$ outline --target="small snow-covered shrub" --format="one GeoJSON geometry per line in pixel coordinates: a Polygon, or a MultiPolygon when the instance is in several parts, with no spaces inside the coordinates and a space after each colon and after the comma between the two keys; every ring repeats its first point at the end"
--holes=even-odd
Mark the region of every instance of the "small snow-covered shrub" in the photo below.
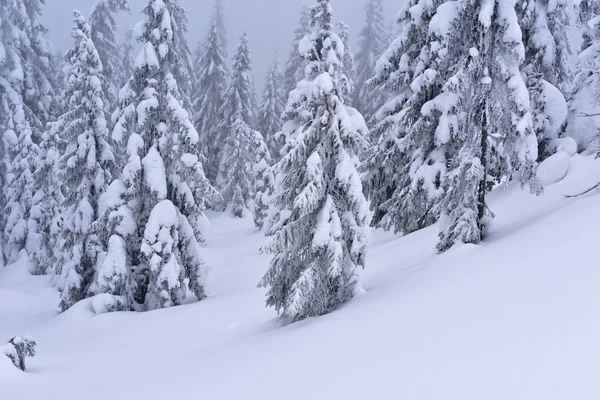
{"type": "Polygon", "coordinates": [[[36,343],[31,336],[26,336],[22,338],[20,337],[14,337],[9,340],[8,344],[4,346],[4,351],[5,355],[9,358],[16,367],[25,372],[26,367],[25,362],[26,357],[35,357],[35,349],[36,343]]]}

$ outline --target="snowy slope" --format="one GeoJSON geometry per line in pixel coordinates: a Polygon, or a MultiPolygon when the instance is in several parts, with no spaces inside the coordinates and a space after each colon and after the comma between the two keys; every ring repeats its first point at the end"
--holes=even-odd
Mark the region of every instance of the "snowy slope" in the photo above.
{"type": "Polygon", "coordinates": [[[600,229],[600,194],[565,200],[563,195],[577,193],[600,181],[600,162],[588,157],[575,156],[565,179],[547,188],[544,197],[533,197],[516,187],[500,188],[491,195],[491,206],[497,217],[488,241],[480,246],[461,246],[443,255],[435,255],[436,229],[431,228],[403,238],[376,232],[363,281],[366,293],[332,314],[282,328],[272,310],[264,308],[264,292],[255,286],[268,265],[268,258],[257,253],[264,239],[253,230],[251,220],[235,221],[226,216],[212,215],[211,235],[205,253],[211,268],[209,298],[199,303],[141,314],[122,313],[93,316],[91,301],[83,302],[62,315],[53,316],[58,297],[43,278],[30,278],[19,265],[0,270],[0,340],[15,335],[33,334],[38,342],[38,356],[29,362],[29,373],[17,373],[0,361],[0,399],[20,400],[183,399],[199,398],[215,400],[253,399],[318,400],[342,399],[491,400],[597,400],[600,389],[600,263],[596,254],[600,229]]]}

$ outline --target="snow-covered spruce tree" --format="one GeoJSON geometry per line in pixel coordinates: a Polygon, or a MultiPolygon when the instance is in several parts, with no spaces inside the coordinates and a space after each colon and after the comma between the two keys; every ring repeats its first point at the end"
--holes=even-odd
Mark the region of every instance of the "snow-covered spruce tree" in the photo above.
{"type": "Polygon", "coordinates": [[[91,37],[99,56],[102,66],[103,86],[106,100],[105,107],[107,111],[112,112],[118,105],[118,101],[119,91],[128,77],[124,64],[125,60],[117,38],[117,24],[114,16],[119,12],[130,12],[130,6],[128,0],[100,0],[93,8],[90,15],[89,22],[91,29],[91,37]]]}
{"type": "Polygon", "coordinates": [[[217,18],[213,18],[207,35],[201,49],[195,65],[197,80],[194,93],[192,97],[195,113],[193,117],[194,126],[200,135],[199,148],[200,153],[205,159],[204,164],[207,176],[212,182],[216,182],[219,165],[218,159],[219,147],[217,140],[217,134],[220,121],[220,111],[224,101],[224,95],[227,88],[227,70],[225,58],[225,51],[223,45],[223,39],[220,35],[217,18]]]}
{"type": "Polygon", "coordinates": [[[352,94],[355,88],[356,72],[355,60],[350,47],[350,30],[347,24],[341,21],[337,23],[338,34],[344,46],[344,54],[342,62],[344,70],[343,72],[347,82],[342,83],[344,103],[348,105],[352,105],[352,94]]]}
{"type": "Polygon", "coordinates": [[[364,266],[369,233],[370,215],[357,169],[359,164],[358,155],[365,145],[366,126],[357,111],[344,105],[342,98],[343,85],[346,79],[343,75],[343,45],[340,38],[332,30],[332,9],[328,0],[319,0],[317,5],[311,9],[311,33],[303,39],[300,48],[307,63],[306,76],[290,94],[285,116],[284,131],[289,139],[284,149],[285,156],[276,166],[276,178],[280,187],[274,199],[273,219],[267,234],[270,241],[264,249],[274,255],[270,267],[260,285],[268,288],[267,305],[272,306],[284,317],[294,321],[327,313],[351,299],[359,289],[359,269],[364,266]]]}
{"type": "Polygon", "coordinates": [[[528,92],[519,67],[525,56],[521,33],[514,5],[514,0],[497,0],[485,3],[478,0],[463,0],[455,5],[458,15],[450,26],[445,47],[451,77],[445,81],[442,93],[435,100],[443,111],[437,127],[448,136],[448,146],[457,149],[456,154],[449,162],[449,171],[444,183],[446,193],[440,207],[442,217],[440,241],[437,247],[440,252],[446,251],[458,242],[469,243],[479,243],[485,236],[487,225],[492,215],[487,206],[488,177],[492,172],[496,179],[510,180],[518,171],[522,184],[530,183],[533,191],[541,191],[535,176],[535,165],[537,157],[537,140],[532,125],[528,92]]]}
{"type": "Polygon", "coordinates": [[[254,137],[254,127],[257,121],[257,105],[252,80],[251,58],[247,35],[243,33],[233,58],[233,65],[228,89],[225,95],[224,103],[220,111],[221,121],[219,125],[216,145],[219,152],[219,168],[217,183],[224,201],[217,209],[224,210],[231,205],[233,207],[231,211],[235,216],[239,216],[239,204],[231,204],[234,198],[238,200],[242,197],[246,206],[252,194],[252,173],[250,169],[252,165],[253,151],[250,145],[254,137]],[[248,169],[241,174],[235,173],[239,168],[248,169]],[[237,154],[238,160],[231,160],[233,154],[237,154]],[[229,190],[238,187],[242,196],[237,195],[238,189],[229,190]],[[249,184],[243,181],[247,179],[249,184]]]}
{"type": "Polygon", "coordinates": [[[173,33],[176,38],[173,42],[174,46],[173,52],[175,59],[173,66],[173,75],[178,85],[180,95],[183,101],[183,105],[186,110],[192,110],[192,104],[193,86],[196,82],[192,52],[187,40],[189,19],[187,11],[181,6],[177,0],[172,0],[169,4],[169,8],[173,29],[173,33]]]}
{"type": "Polygon", "coordinates": [[[388,94],[389,99],[375,115],[371,122],[373,126],[371,138],[372,148],[365,164],[364,185],[374,213],[373,225],[387,230],[392,229],[406,234],[430,225],[436,221],[438,216],[435,205],[443,195],[442,182],[447,160],[443,144],[437,138],[436,121],[442,114],[429,107],[422,113],[423,107],[440,93],[448,66],[434,66],[443,36],[438,30],[429,31],[430,22],[434,27],[441,24],[431,22],[438,8],[444,0],[411,0],[399,14],[399,34],[375,65],[375,76],[366,85],[374,91],[379,90],[388,94]]]}
{"type": "Polygon", "coordinates": [[[126,79],[133,75],[134,67],[134,34],[133,29],[128,29],[125,34],[125,39],[122,43],[121,46],[122,61],[123,75],[127,77],[126,79]]]}
{"type": "Polygon", "coordinates": [[[186,286],[200,299],[205,298],[201,252],[198,242],[202,237],[204,222],[204,202],[216,200],[217,194],[204,175],[198,148],[199,136],[182,105],[176,81],[172,73],[177,57],[173,53],[179,36],[174,32],[170,12],[171,0],[148,0],[144,13],[146,20],[137,25],[138,39],[143,47],[136,61],[134,74],[121,91],[121,106],[117,112],[118,118],[112,136],[119,143],[126,141],[128,161],[122,172],[121,179],[112,183],[102,202],[103,215],[98,224],[103,230],[102,237],[110,235],[102,247],[107,250],[97,276],[98,287],[114,290],[129,288],[125,297],[126,307],[152,309],[180,304],[185,294],[186,286]],[[122,276],[125,271],[132,275],[126,279],[122,276]]]}
{"type": "Polygon", "coordinates": [[[2,38],[2,49],[0,75],[0,94],[1,98],[0,127],[2,131],[2,198],[0,202],[2,209],[1,224],[4,261],[15,261],[20,251],[34,243],[38,236],[37,225],[32,226],[33,231],[29,231],[30,216],[35,189],[34,172],[39,161],[39,144],[43,129],[50,118],[53,107],[53,80],[49,79],[52,56],[51,46],[44,36],[46,31],[39,21],[43,0],[13,0],[0,3],[2,38]]]}
{"type": "Polygon", "coordinates": [[[114,159],[109,142],[109,134],[105,112],[105,96],[102,83],[103,76],[102,63],[93,41],[91,28],[79,10],[73,12],[75,25],[72,32],[74,44],[67,55],[70,66],[70,72],[66,94],[68,109],[50,128],[50,132],[59,132],[60,137],[67,145],[58,162],[58,174],[64,198],[58,208],[63,222],[57,243],[57,253],[55,269],[60,276],[59,287],[62,293],[60,307],[63,311],[89,295],[89,288],[93,281],[101,247],[96,233],[91,230],[92,223],[99,217],[98,210],[98,198],[107,188],[110,182],[114,159]]]}
{"type": "Polygon", "coordinates": [[[13,97],[5,100],[8,104],[11,114],[6,116],[6,123],[3,134],[3,141],[8,148],[9,166],[6,174],[5,193],[3,216],[4,240],[3,247],[5,258],[5,263],[11,263],[17,260],[21,251],[26,250],[29,244],[34,244],[39,238],[40,232],[29,230],[29,222],[35,187],[34,173],[37,167],[40,153],[38,145],[33,142],[33,133],[26,116],[25,108],[17,91],[7,85],[3,88],[9,91],[8,96],[13,97]]]}
{"type": "Polygon", "coordinates": [[[250,207],[254,189],[254,182],[253,167],[257,150],[266,150],[266,146],[262,137],[259,132],[254,131],[241,117],[236,119],[230,128],[222,152],[222,158],[220,170],[219,186],[223,199],[222,209],[227,209],[232,216],[240,218],[244,216],[246,211],[250,207]]]}
{"type": "Polygon", "coordinates": [[[566,114],[566,99],[570,94],[571,76],[568,57],[571,53],[570,44],[567,32],[569,24],[569,13],[567,1],[563,0],[556,1],[538,0],[531,1],[519,0],[516,5],[525,48],[525,58],[521,70],[525,73],[527,86],[530,93],[533,122],[539,145],[538,155],[541,161],[552,154],[552,141],[558,138],[566,115],[562,115],[562,121],[555,121],[561,117],[555,104],[562,104],[566,114]]]}
{"type": "MultiPolygon", "coordinates": [[[[55,266],[63,264],[58,261],[56,248],[60,230],[63,225],[64,211],[61,207],[65,204],[62,189],[62,183],[59,176],[59,159],[65,148],[65,141],[62,136],[65,122],[60,116],[56,121],[49,123],[46,130],[42,135],[39,147],[39,157],[33,177],[34,183],[34,193],[28,223],[28,231],[31,232],[27,247],[30,258],[35,264],[35,273],[40,275],[48,273],[52,274],[56,273],[55,266]]],[[[71,94],[68,89],[61,94],[62,98],[71,94]]],[[[68,107],[72,105],[68,103],[63,106],[68,107]]]]}
{"type": "Polygon", "coordinates": [[[280,156],[280,151],[284,144],[283,139],[279,134],[281,130],[283,123],[282,117],[285,110],[286,96],[284,92],[284,79],[283,74],[279,67],[278,58],[276,54],[267,73],[262,98],[262,104],[259,110],[258,117],[258,128],[262,133],[267,144],[270,154],[274,160],[279,160],[280,156]]]}
{"type": "MultiPolygon", "coordinates": [[[[6,204],[5,199],[6,174],[10,160],[8,150],[10,143],[7,143],[5,133],[8,129],[7,124],[9,121],[6,116],[11,112],[9,103],[6,100],[7,86],[9,91],[12,91],[8,77],[8,70],[5,65],[6,61],[5,31],[5,24],[4,17],[0,17],[0,223],[4,227],[5,221],[3,210],[6,204]]],[[[4,267],[4,229],[0,229],[0,268],[4,267]]],[[[0,13],[5,10],[0,5],[0,13]]]]}
{"type": "Polygon", "coordinates": [[[40,17],[46,0],[12,0],[2,2],[3,14],[10,31],[10,38],[6,38],[13,43],[11,47],[15,54],[10,57],[15,64],[11,69],[19,75],[14,79],[20,82],[19,92],[23,99],[23,104],[29,124],[33,132],[33,141],[38,144],[46,123],[50,121],[54,97],[53,77],[54,71],[50,71],[52,55],[52,46],[45,36],[47,31],[40,21],[40,17]]]}
{"type": "Polygon", "coordinates": [[[366,82],[375,76],[375,66],[378,59],[384,52],[388,44],[387,39],[389,34],[384,15],[382,0],[367,0],[365,6],[365,24],[359,35],[359,48],[356,54],[356,71],[355,90],[353,94],[353,106],[357,108],[362,114],[367,122],[374,116],[376,112],[383,104],[383,92],[377,87],[369,87],[366,82]]]}
{"type": "Polygon", "coordinates": [[[295,88],[297,83],[304,78],[304,69],[306,64],[304,60],[300,55],[299,50],[299,45],[301,40],[310,33],[310,9],[304,5],[301,10],[298,25],[294,32],[294,36],[289,57],[284,70],[284,92],[286,96],[295,88]]]}
{"type": "Polygon", "coordinates": [[[215,0],[214,10],[213,17],[217,27],[218,33],[223,51],[224,58],[227,59],[228,53],[228,48],[227,31],[225,21],[225,12],[222,0],[215,0]]]}
{"type": "Polygon", "coordinates": [[[254,186],[254,196],[253,213],[255,226],[260,229],[264,229],[269,213],[269,211],[275,190],[275,180],[273,172],[271,155],[269,149],[259,132],[255,132],[252,148],[254,153],[254,158],[252,167],[254,186]]]}
{"type": "Polygon", "coordinates": [[[572,94],[569,104],[569,115],[567,127],[567,134],[575,139],[578,143],[580,150],[588,149],[600,132],[600,120],[597,115],[600,111],[600,0],[580,0],[576,2],[576,24],[582,30],[583,40],[578,57],[572,89],[572,94]]]}

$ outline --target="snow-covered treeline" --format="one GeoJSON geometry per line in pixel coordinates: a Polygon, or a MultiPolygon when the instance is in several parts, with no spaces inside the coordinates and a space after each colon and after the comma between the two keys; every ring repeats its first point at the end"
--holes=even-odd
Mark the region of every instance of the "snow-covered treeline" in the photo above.
{"type": "Polygon", "coordinates": [[[193,46],[188,43],[188,13],[177,0],[147,0],[141,20],[132,30],[117,26],[117,14],[131,9],[127,0],[99,0],[90,12],[73,11],[72,45],[63,58],[56,55],[39,20],[45,0],[7,0],[0,4],[0,266],[25,258],[35,266],[33,273],[50,275],[61,294],[60,310],[67,310],[81,300],[102,294],[110,310],[149,310],[180,305],[189,296],[201,301],[207,294],[203,246],[210,232],[206,208],[238,218],[252,213],[256,227],[268,237],[263,250],[273,258],[260,285],[267,287],[267,304],[291,321],[328,313],[358,294],[372,227],[407,234],[439,222],[439,253],[459,243],[478,243],[485,239],[494,216],[485,196],[496,186],[516,180],[537,196],[543,194],[543,182],[536,172],[538,165],[559,152],[597,151],[600,101],[600,1],[580,0],[573,6],[565,0],[410,0],[399,12],[391,35],[381,0],[365,0],[363,28],[358,30],[337,20],[329,0],[315,0],[314,6],[302,8],[288,59],[282,64],[275,52],[259,101],[255,92],[250,38],[244,33],[228,61],[226,12],[221,1],[216,1],[207,33],[193,46]],[[580,27],[584,38],[581,49],[572,49],[567,32],[571,23],[580,27]],[[119,42],[119,29],[129,32],[125,43],[119,42]],[[355,54],[350,47],[354,33],[359,36],[355,54]],[[577,65],[568,63],[573,51],[579,54],[577,65]]]}

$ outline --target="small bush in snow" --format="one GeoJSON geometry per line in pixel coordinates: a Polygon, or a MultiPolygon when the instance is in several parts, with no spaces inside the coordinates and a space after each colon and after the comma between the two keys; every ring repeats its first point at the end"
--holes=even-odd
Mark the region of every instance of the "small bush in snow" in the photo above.
{"type": "Polygon", "coordinates": [[[26,336],[22,338],[20,337],[14,337],[9,341],[4,350],[5,354],[12,362],[16,367],[25,372],[26,367],[25,362],[26,357],[35,357],[35,349],[36,343],[31,336],[26,336]]]}

